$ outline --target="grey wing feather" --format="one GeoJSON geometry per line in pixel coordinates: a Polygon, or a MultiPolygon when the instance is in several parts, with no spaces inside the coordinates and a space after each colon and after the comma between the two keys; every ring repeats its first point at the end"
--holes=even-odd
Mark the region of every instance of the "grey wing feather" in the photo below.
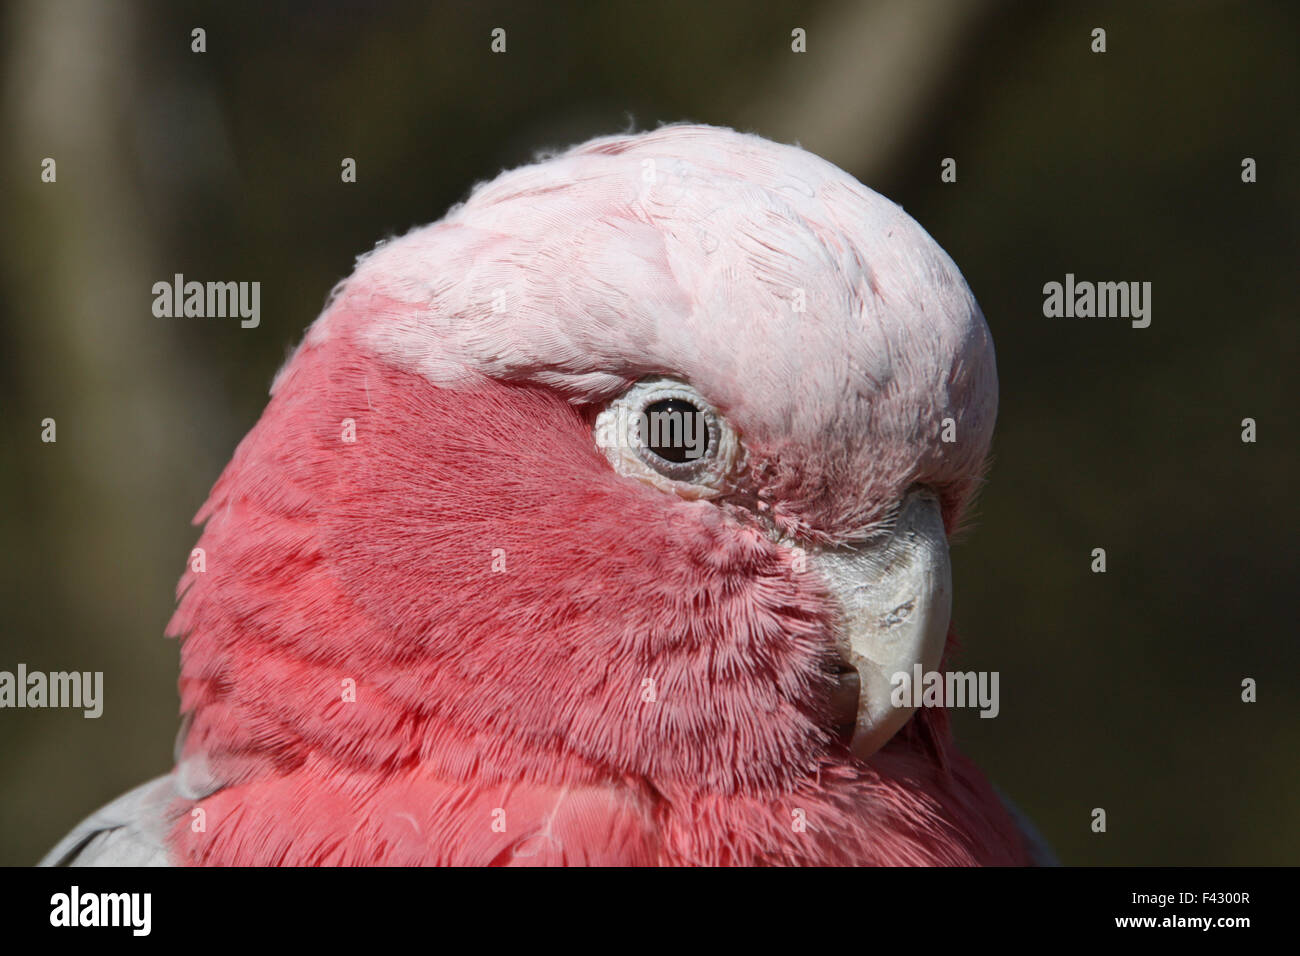
{"type": "Polygon", "coordinates": [[[40,861],[39,866],[172,866],[165,838],[173,820],[169,810],[178,794],[171,774],[155,779],[132,790],[97,811],[77,826],[40,861]]]}

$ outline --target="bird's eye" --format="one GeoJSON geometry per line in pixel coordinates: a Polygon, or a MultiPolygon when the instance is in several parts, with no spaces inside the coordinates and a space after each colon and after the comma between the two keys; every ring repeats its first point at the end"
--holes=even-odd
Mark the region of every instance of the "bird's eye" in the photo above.
{"type": "Polygon", "coordinates": [[[739,441],[722,416],[690,386],[670,379],[653,379],[640,382],[601,412],[596,421],[596,440],[616,470],[687,497],[707,497],[721,492],[740,455],[739,441]]]}
{"type": "Polygon", "coordinates": [[[646,405],[643,414],[641,442],[647,451],[669,463],[682,464],[698,460],[707,454],[709,442],[708,422],[705,414],[690,402],[683,399],[672,398],[657,400],[646,405]]]}

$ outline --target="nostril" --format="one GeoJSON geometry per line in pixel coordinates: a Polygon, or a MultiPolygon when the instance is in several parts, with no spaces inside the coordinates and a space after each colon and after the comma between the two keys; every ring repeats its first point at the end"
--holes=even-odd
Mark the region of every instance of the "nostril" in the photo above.
{"type": "Polygon", "coordinates": [[[896,607],[891,611],[880,619],[879,626],[883,628],[890,628],[896,626],[909,618],[914,610],[916,605],[915,598],[896,607]]]}

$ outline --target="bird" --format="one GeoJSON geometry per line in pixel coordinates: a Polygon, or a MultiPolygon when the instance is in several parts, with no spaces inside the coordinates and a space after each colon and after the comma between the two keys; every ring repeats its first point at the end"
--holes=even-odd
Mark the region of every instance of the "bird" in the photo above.
{"type": "Polygon", "coordinates": [[[890,696],[897,674],[941,669],[955,648],[949,543],[984,478],[999,400],[995,353],[986,320],[955,263],[903,209],[811,151],[722,127],[680,123],[591,139],[481,182],[439,221],[382,242],[358,260],[274,379],[266,411],[237,448],[194,521],[203,528],[166,634],[179,639],[182,724],[172,770],[94,813],[48,853],[44,865],[918,865],[1021,865],[1047,861],[1043,840],[952,741],[948,710],[890,696]]]}

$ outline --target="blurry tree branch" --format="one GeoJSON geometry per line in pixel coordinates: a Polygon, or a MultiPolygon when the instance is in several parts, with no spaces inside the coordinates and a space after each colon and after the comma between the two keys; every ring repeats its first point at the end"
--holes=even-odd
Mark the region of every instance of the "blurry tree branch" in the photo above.
{"type": "Polygon", "coordinates": [[[868,3],[846,0],[809,24],[791,24],[806,28],[808,53],[784,55],[767,88],[758,90],[740,117],[740,126],[749,124],[775,140],[798,143],[869,182],[902,157],[926,121],[928,112],[965,48],[975,40],[979,23],[1000,5],[999,0],[910,0],[904,3],[868,3]]]}
{"type": "MultiPolygon", "coordinates": [[[[187,554],[176,548],[175,512],[193,513],[197,503],[178,476],[203,471],[210,482],[217,466],[201,440],[205,373],[187,362],[178,345],[176,325],[151,315],[151,285],[168,274],[159,264],[156,233],[145,211],[167,198],[143,197],[152,184],[140,172],[134,135],[139,107],[138,4],[28,0],[8,8],[4,116],[7,141],[5,264],[9,319],[6,335],[25,359],[14,368],[23,421],[11,422],[17,437],[42,452],[22,455],[28,487],[60,489],[37,499],[42,509],[25,516],[31,543],[53,557],[40,587],[61,603],[48,610],[69,634],[66,646],[48,645],[38,649],[47,665],[94,669],[116,663],[113,720],[126,720],[125,733],[157,722],[158,695],[133,695],[126,690],[138,681],[173,682],[175,652],[160,635],[173,599],[165,582],[177,580],[187,554]],[[41,419],[48,416],[57,422],[57,444],[41,446],[41,419]],[[42,182],[42,162],[54,159],[57,181],[42,182]]],[[[5,772],[43,780],[46,793],[65,767],[113,759],[99,754],[36,746],[28,755],[60,754],[59,767],[25,767],[20,753],[5,772]]],[[[104,774],[104,795],[132,781],[141,771],[130,759],[104,774]]],[[[162,746],[131,749],[155,773],[171,728],[163,722],[155,731],[162,746]]],[[[97,796],[72,792],[68,804],[84,813],[97,796]]]]}

